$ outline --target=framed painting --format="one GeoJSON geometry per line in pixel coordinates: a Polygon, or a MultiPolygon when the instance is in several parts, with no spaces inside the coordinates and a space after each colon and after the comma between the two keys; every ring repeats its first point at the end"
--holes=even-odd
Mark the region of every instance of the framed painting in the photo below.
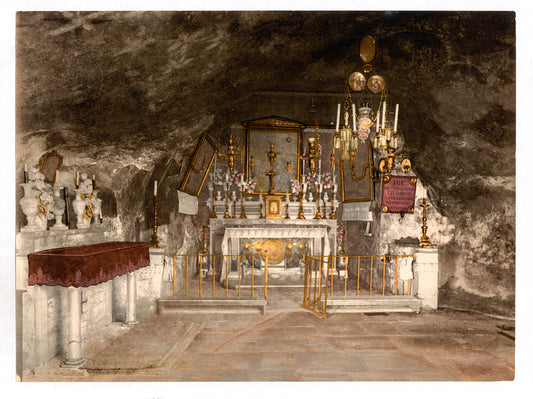
{"type": "Polygon", "coordinates": [[[57,176],[57,171],[61,168],[63,161],[63,157],[56,152],[56,149],[41,156],[39,163],[39,172],[44,175],[44,182],[48,183],[53,186],[55,185],[57,176]]]}
{"type": "Polygon", "coordinates": [[[272,164],[275,175],[273,178],[274,186],[273,194],[283,195],[290,191],[291,180],[295,179],[300,180],[301,164],[299,160],[302,144],[302,134],[305,124],[279,117],[270,117],[248,121],[242,124],[245,129],[244,138],[245,147],[244,156],[244,178],[248,180],[253,179],[256,185],[251,195],[268,194],[270,188],[269,173],[271,169],[270,159],[267,154],[272,149],[276,154],[272,164]]]}
{"type": "Polygon", "coordinates": [[[214,161],[217,151],[217,147],[215,142],[207,133],[203,133],[192,157],[184,178],[179,189],[181,191],[195,196],[199,196],[211,167],[214,161]]]}
{"type": "Polygon", "coordinates": [[[375,192],[375,183],[373,173],[374,168],[373,159],[373,150],[368,140],[365,144],[360,143],[359,149],[355,154],[354,159],[340,162],[341,192],[342,198],[342,202],[366,202],[374,200],[375,192]]]}

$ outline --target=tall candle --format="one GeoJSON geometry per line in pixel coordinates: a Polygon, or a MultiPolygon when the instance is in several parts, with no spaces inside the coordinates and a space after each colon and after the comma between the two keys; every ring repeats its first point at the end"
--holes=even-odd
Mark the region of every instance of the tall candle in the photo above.
{"type": "Polygon", "coordinates": [[[380,117],[379,119],[379,113],[378,111],[378,116],[376,118],[376,133],[380,132],[379,131],[380,119],[379,121],[380,117]]]}
{"type": "Polygon", "coordinates": [[[399,114],[399,104],[396,104],[395,114],[394,127],[394,132],[397,132],[398,112],[399,114]]]}
{"type": "Polygon", "coordinates": [[[56,170],[55,179],[55,183],[57,183],[59,178],[59,170],[56,170]]]}
{"type": "Polygon", "coordinates": [[[352,103],[352,108],[353,124],[353,129],[355,133],[356,131],[356,116],[355,105],[356,104],[352,103]]]}
{"type": "Polygon", "coordinates": [[[76,170],[76,185],[78,188],[79,184],[79,170],[76,170]]]}
{"type": "Polygon", "coordinates": [[[24,172],[28,172],[27,165],[28,164],[24,163],[24,172]]]}
{"type": "Polygon", "coordinates": [[[319,157],[318,164],[318,171],[320,177],[321,174],[321,160],[319,157]]]}
{"type": "Polygon", "coordinates": [[[339,130],[340,113],[340,109],[341,105],[339,102],[337,110],[336,128],[336,132],[340,131],[339,130]]]}
{"type": "Polygon", "coordinates": [[[157,195],[157,180],[155,180],[154,183],[154,195],[157,195]]]}
{"type": "Polygon", "coordinates": [[[383,117],[381,125],[383,129],[384,127],[385,129],[386,117],[386,101],[384,101],[383,104],[383,117]]]}

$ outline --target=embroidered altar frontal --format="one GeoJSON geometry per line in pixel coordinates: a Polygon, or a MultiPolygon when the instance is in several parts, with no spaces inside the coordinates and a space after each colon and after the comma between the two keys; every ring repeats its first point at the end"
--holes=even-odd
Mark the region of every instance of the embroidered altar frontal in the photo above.
{"type": "Polygon", "coordinates": [[[112,279],[116,277],[149,265],[149,243],[131,242],[108,242],[97,244],[51,249],[28,254],[29,268],[28,285],[39,285],[85,287],[98,284],[112,279]]]}

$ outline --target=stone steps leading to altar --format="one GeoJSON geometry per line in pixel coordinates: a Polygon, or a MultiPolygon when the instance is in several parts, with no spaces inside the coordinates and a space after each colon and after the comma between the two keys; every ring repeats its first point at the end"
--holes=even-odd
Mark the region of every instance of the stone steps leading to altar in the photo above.
{"type": "MultiPolygon", "coordinates": [[[[404,295],[400,296],[391,296],[332,296],[327,298],[327,314],[342,313],[380,313],[403,312],[413,312],[418,313],[421,308],[421,301],[416,297],[404,295]]],[[[321,301],[323,306],[324,300],[321,301]]]]}
{"type": "Polygon", "coordinates": [[[162,315],[164,310],[169,310],[198,313],[201,312],[229,312],[233,313],[238,312],[254,310],[260,310],[262,314],[265,314],[265,308],[268,302],[264,299],[258,298],[212,298],[208,297],[204,298],[176,297],[163,297],[157,300],[157,313],[162,315]]]}

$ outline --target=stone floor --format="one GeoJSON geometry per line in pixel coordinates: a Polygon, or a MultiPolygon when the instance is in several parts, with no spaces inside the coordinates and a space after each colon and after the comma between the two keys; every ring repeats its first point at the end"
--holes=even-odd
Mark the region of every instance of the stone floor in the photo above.
{"type": "Polygon", "coordinates": [[[396,313],[380,314],[334,314],[326,319],[322,319],[302,309],[295,300],[270,301],[265,315],[254,313],[207,313],[199,314],[170,312],[142,317],[137,325],[126,329],[116,323],[84,343],[85,364],[79,369],[60,368],[61,359],[24,372],[23,381],[232,381],[508,381],[514,379],[515,363],[514,321],[504,320],[479,314],[445,310],[415,314],[396,313]]]}

